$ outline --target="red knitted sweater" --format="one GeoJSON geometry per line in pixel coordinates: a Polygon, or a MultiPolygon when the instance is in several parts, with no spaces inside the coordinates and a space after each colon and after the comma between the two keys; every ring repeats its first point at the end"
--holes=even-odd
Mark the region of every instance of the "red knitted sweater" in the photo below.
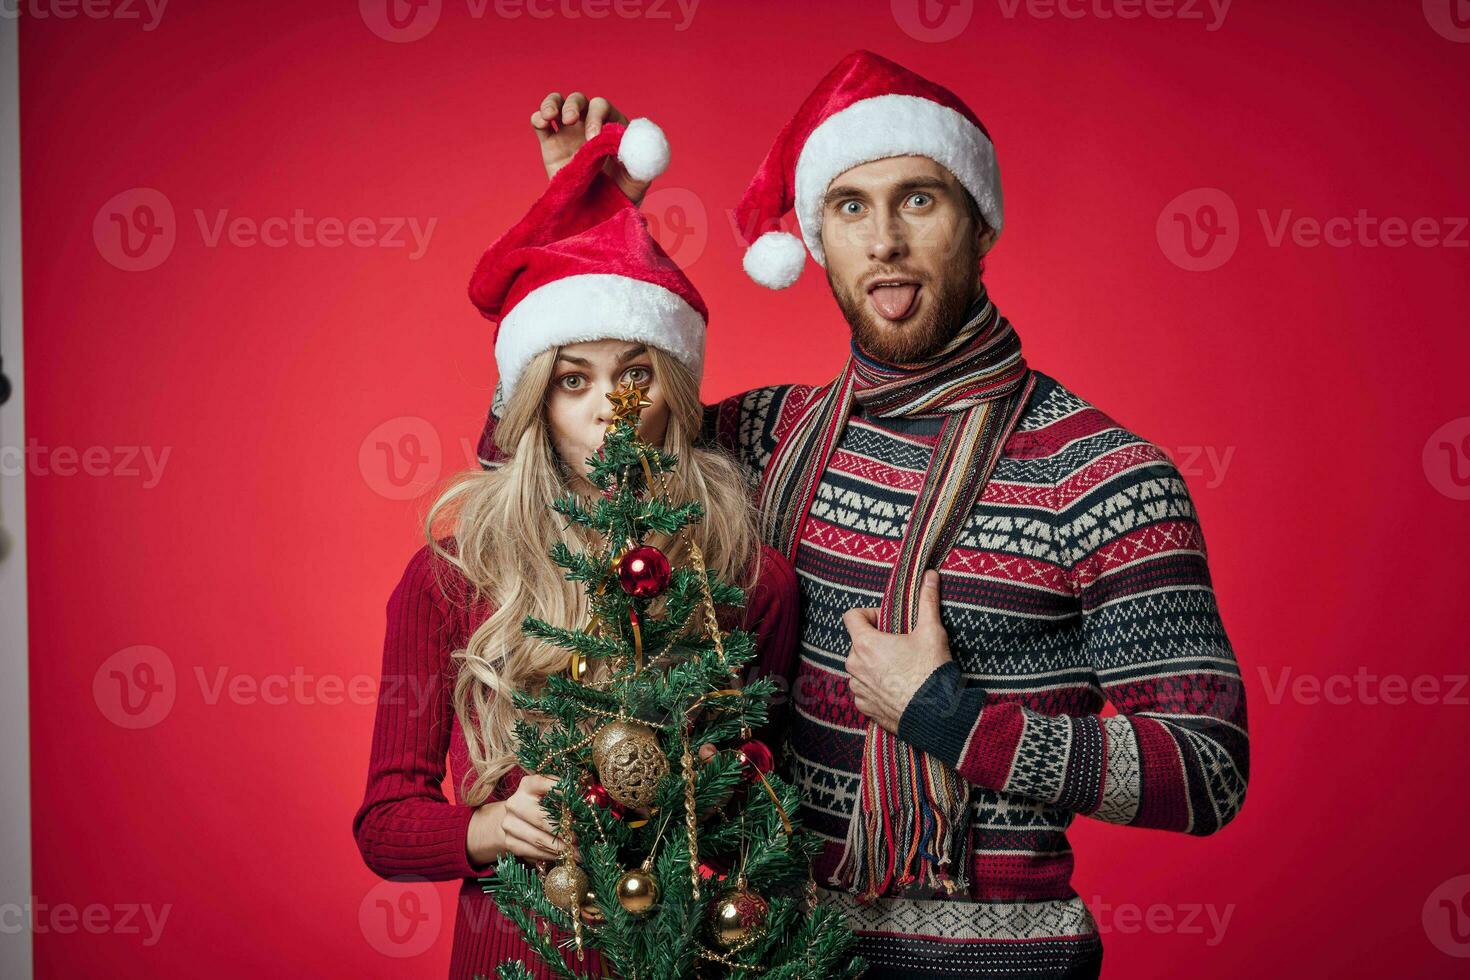
{"type": "MultiPolygon", "coordinates": [[[[494,874],[494,865],[474,866],[467,855],[467,829],[476,807],[462,802],[462,790],[473,781],[467,747],[452,707],[453,651],[460,649],[490,610],[464,602],[469,586],[454,567],[435,558],[426,544],[411,559],[387,603],[387,624],[379,692],[365,795],[352,821],[355,839],[367,866],[380,877],[413,880],[462,880],[457,906],[450,969],[451,978],[495,977],[495,963],[522,959],[538,978],[551,975],[475,879],[494,874]],[[446,759],[451,776],[453,803],[445,793],[446,759]]],[[[798,625],[797,582],[790,564],[778,553],[763,545],[759,575],[748,594],[743,622],[737,612],[720,618],[729,626],[739,625],[756,635],[758,656],[747,676],[780,676],[780,691],[789,690],[798,625]]],[[[756,734],[768,743],[778,745],[785,697],[773,698],[770,723],[756,734]]],[[[513,793],[523,773],[515,766],[499,780],[491,800],[503,800],[513,793]]],[[[593,955],[579,965],[569,950],[566,961],[577,972],[592,976],[606,975],[593,955]]],[[[440,539],[445,549],[453,549],[453,539],[440,539]]]]}

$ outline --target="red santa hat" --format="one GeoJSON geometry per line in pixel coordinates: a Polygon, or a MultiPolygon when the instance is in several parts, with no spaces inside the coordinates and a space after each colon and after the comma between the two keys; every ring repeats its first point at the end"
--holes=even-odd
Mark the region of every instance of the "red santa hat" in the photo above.
{"type": "Polygon", "coordinates": [[[698,376],[702,366],[708,308],[692,284],[652,237],[645,218],[601,168],[615,154],[629,174],[642,181],[652,180],[667,169],[669,146],[660,128],[641,117],[626,125],[608,123],[551,179],[550,186],[519,222],[484,252],[469,282],[470,299],[486,318],[496,321],[495,354],[500,377],[496,401],[509,398],[524,368],[539,353],[561,345],[611,338],[645,343],[670,353],[698,376]]]}
{"type": "Polygon", "coordinates": [[[843,58],[814,89],[776,139],[737,208],[738,227],[748,245],[742,265],[753,280],[775,290],[791,286],[800,276],[807,249],[817,263],[826,266],[821,237],[822,201],[831,180],[852,167],[875,160],[904,155],[923,155],[946,167],[974,197],[985,220],[998,234],[1002,226],[1002,191],[993,143],[979,118],[952,92],[883,57],[862,49],[843,58]],[[779,230],[781,216],[794,208],[803,239],[779,230]]]}

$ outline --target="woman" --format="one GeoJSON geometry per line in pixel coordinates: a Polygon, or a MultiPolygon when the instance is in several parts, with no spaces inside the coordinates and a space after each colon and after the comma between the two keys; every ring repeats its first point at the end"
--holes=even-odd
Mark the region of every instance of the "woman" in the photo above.
{"type": "MultiPolygon", "coordinates": [[[[796,581],[784,558],[759,544],[747,489],[733,460],[694,445],[702,417],[699,387],[707,312],[698,293],[649,235],[646,222],[601,169],[614,152],[627,169],[656,176],[668,159],[661,132],[645,119],[609,126],[582,147],[523,220],[484,254],[470,283],[471,298],[487,317],[497,320],[498,446],[506,459],[495,471],[462,473],[435,502],[425,519],[426,544],[412,557],[388,604],[388,625],[367,790],[354,819],[354,834],[367,866],[382,877],[462,880],[451,960],[451,977],[493,976],[500,960],[523,960],[536,976],[551,975],[478,883],[506,853],[533,863],[555,861],[574,841],[559,840],[539,802],[555,781],[515,765],[513,690],[538,691],[548,676],[567,670],[566,651],[524,638],[519,625],[527,614],[565,626],[589,619],[581,587],[566,581],[546,553],[557,539],[578,550],[597,544],[555,516],[548,505],[569,490],[592,496],[585,460],[596,452],[612,413],[607,393],[628,382],[648,388],[639,434],[679,457],[669,488],[673,498],[701,500],[707,517],[679,533],[697,542],[713,572],[747,589],[746,611],[722,610],[725,625],[747,628],[757,636],[758,657],[749,675],[789,676],[796,636],[796,581]],[[447,756],[453,777],[454,803],[441,790],[447,756]]],[[[607,975],[605,966],[590,949],[585,962],[566,952],[568,966],[585,975],[607,975]]],[[[655,542],[679,557],[681,542],[655,542]]],[[[779,713],[762,734],[772,740],[779,713]]]]}

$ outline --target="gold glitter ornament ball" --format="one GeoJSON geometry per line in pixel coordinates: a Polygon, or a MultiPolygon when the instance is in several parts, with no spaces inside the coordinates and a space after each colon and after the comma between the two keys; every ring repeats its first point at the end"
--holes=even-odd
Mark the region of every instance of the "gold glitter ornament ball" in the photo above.
{"type": "Polygon", "coordinates": [[[647,809],[654,802],[658,783],[669,771],[668,760],[653,730],[641,724],[625,721],[613,721],[599,728],[592,744],[592,754],[599,780],[612,798],[625,806],[647,809]]]}
{"type": "Polygon", "coordinates": [[[569,912],[575,907],[579,907],[588,901],[590,884],[586,873],[574,863],[567,861],[559,864],[547,872],[543,880],[543,892],[548,901],[557,907],[569,912]]]}
{"type": "Polygon", "coordinates": [[[660,891],[656,877],[648,871],[638,868],[626,872],[620,877],[616,887],[617,900],[624,909],[634,915],[643,915],[650,911],[659,901],[660,891]]]}

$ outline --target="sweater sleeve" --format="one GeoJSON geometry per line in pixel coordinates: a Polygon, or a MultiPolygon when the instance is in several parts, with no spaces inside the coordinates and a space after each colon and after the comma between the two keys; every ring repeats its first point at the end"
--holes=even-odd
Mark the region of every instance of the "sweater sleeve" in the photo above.
{"type": "Polygon", "coordinates": [[[749,485],[753,491],[759,487],[767,464],[783,431],[782,424],[787,418],[788,403],[800,402],[812,389],[804,385],[777,385],[758,388],[731,396],[705,408],[703,438],[730,453],[739,463],[749,485]]]}
{"type": "MultiPolygon", "coordinates": [[[[457,616],[436,581],[433,555],[426,544],[411,558],[387,605],[387,625],[366,790],[353,822],[355,840],[367,866],[382,878],[411,874],[431,881],[491,875],[495,866],[472,866],[467,851],[468,825],[477,807],[448,802],[442,788],[454,716],[452,705],[451,653],[456,639],[457,616]]],[[[441,563],[439,575],[455,575],[455,569],[441,563]]]]}
{"type": "Polygon", "coordinates": [[[1080,602],[1082,642],[1102,690],[1117,714],[1047,715],[1012,701],[988,701],[982,688],[965,685],[959,668],[951,663],[933,672],[901,719],[899,736],[946,761],[973,783],[1114,823],[1207,835],[1233,820],[1244,802],[1249,762],[1245,696],[1236,659],[1219,614],[1209,572],[1204,538],[1187,487],[1172,461],[1157,447],[1139,440],[1111,450],[1057,489],[1060,544],[1069,584],[1080,602]]]}
{"type": "Polygon", "coordinates": [[[753,732],[753,737],[775,751],[783,741],[796,666],[799,617],[799,593],[795,573],[787,559],[772,547],[761,545],[759,576],[748,597],[745,627],[756,636],[756,658],[746,670],[746,682],[767,675],[775,680],[776,688],[770,703],[767,722],[753,732]]]}

